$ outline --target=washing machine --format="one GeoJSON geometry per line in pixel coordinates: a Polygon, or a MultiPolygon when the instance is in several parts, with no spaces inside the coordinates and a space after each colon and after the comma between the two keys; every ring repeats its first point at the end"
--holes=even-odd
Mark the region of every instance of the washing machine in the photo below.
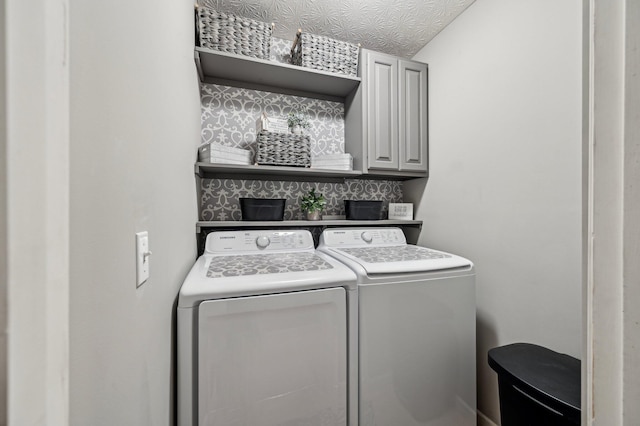
{"type": "Polygon", "coordinates": [[[336,426],[357,425],[357,287],[355,274],[346,266],[327,255],[315,251],[311,234],[305,230],[282,231],[244,231],[212,232],[207,236],[205,251],[197,260],[180,289],[177,308],[178,336],[178,417],[180,426],[296,426],[309,425],[336,426]]]}
{"type": "Polygon", "coordinates": [[[358,275],[359,299],[359,424],[365,426],[476,426],[475,319],[475,271],[471,261],[452,254],[408,244],[400,228],[336,228],[324,230],[317,249],[331,255],[351,268],[358,275]]]}

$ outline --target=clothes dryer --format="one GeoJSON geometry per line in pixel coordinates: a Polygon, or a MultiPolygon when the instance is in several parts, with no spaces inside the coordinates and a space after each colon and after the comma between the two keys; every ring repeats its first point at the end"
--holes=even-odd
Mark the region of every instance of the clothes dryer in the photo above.
{"type": "Polygon", "coordinates": [[[205,251],[192,268],[180,290],[177,312],[178,330],[178,417],[180,426],[242,426],[357,425],[357,289],[355,273],[326,254],[315,252],[312,236],[308,231],[251,231],[212,232],[207,237],[205,251]]]}
{"type": "Polygon", "coordinates": [[[361,426],[476,426],[475,271],[471,261],[452,254],[407,244],[403,232],[398,228],[336,228],[324,230],[317,249],[331,255],[351,268],[358,275],[359,299],[359,418],[361,426]]]}

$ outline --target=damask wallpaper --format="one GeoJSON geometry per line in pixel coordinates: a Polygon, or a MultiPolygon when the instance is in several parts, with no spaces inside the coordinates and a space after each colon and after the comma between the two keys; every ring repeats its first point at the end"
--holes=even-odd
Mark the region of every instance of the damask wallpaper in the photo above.
{"type": "Polygon", "coordinates": [[[345,183],[325,183],[280,181],[239,180],[223,179],[202,179],[200,191],[200,218],[204,221],[236,221],[241,220],[239,198],[243,197],[258,198],[282,198],[287,199],[284,216],[284,220],[305,220],[305,215],[300,209],[301,198],[313,188],[324,195],[327,201],[323,215],[344,215],[344,200],[383,200],[382,218],[387,218],[388,202],[402,202],[403,197],[402,182],[378,180],[345,180],[345,183]]]}
{"type": "Polygon", "coordinates": [[[305,131],[311,138],[311,155],[344,153],[344,104],[341,103],[254,90],[201,83],[202,143],[217,142],[227,146],[251,149],[255,154],[256,121],[264,111],[270,117],[286,117],[290,111],[306,111],[310,120],[310,127],[305,131]]]}
{"type": "Polygon", "coordinates": [[[274,37],[272,37],[271,52],[270,59],[278,62],[285,63],[289,64],[291,57],[290,52],[294,37],[292,35],[291,40],[287,40],[274,37]]]}
{"type": "Polygon", "coordinates": [[[305,131],[311,138],[311,155],[344,153],[344,104],[342,103],[241,88],[201,83],[201,143],[217,142],[227,146],[250,149],[255,154],[256,121],[264,111],[270,117],[286,117],[291,111],[304,111],[309,115],[310,127],[305,131]]]}

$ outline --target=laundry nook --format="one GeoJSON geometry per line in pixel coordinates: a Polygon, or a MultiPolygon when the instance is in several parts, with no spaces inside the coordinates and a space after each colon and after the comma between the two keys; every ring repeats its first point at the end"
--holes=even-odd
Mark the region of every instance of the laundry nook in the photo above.
{"type": "Polygon", "coordinates": [[[228,0],[108,2],[7,0],[2,14],[0,149],[0,340],[0,426],[413,426],[632,425],[640,415],[638,334],[640,269],[631,261],[640,255],[636,164],[640,163],[637,64],[640,6],[629,0],[562,2],[547,0],[228,0]]]}

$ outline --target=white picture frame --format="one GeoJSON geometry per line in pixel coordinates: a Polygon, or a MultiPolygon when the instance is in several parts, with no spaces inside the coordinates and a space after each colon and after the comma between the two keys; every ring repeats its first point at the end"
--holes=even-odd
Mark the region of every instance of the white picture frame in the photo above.
{"type": "Polygon", "coordinates": [[[389,208],[388,219],[393,220],[413,220],[413,203],[389,203],[389,208]]]}

